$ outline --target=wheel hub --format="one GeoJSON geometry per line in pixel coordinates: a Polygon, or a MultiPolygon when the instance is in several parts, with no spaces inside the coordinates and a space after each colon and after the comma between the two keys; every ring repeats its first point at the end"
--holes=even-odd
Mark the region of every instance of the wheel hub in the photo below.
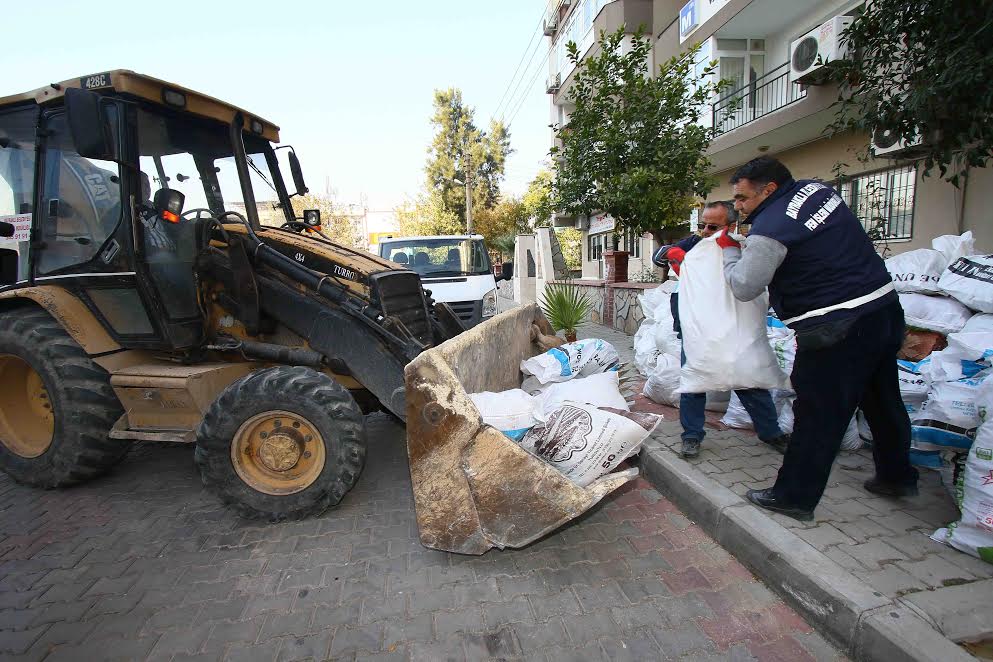
{"type": "Polygon", "coordinates": [[[26,361],[15,355],[0,355],[0,442],[15,454],[25,458],[35,458],[46,452],[51,445],[54,433],[55,416],[51,398],[40,376],[26,361]]]}
{"type": "Polygon", "coordinates": [[[270,495],[286,495],[302,491],[315,482],[325,467],[326,455],[323,438],[314,425],[303,416],[289,411],[274,410],[257,414],[243,423],[235,434],[231,444],[231,462],[238,476],[253,489],[270,495]]]}
{"type": "Polygon", "coordinates": [[[261,444],[259,450],[259,456],[264,465],[273,471],[286,471],[293,468],[298,462],[302,455],[302,451],[298,443],[287,434],[275,434],[267,437],[261,444]]]}

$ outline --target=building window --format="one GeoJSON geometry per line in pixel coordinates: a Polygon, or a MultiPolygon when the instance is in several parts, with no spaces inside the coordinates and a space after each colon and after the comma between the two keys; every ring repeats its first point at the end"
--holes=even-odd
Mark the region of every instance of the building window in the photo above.
{"type": "Polygon", "coordinates": [[[601,260],[608,233],[590,234],[587,239],[588,257],[588,261],[592,262],[601,260]]]}
{"type": "Polygon", "coordinates": [[[624,230],[622,237],[622,250],[629,252],[629,257],[636,259],[640,258],[641,239],[641,235],[636,234],[633,230],[624,230]]]}
{"type": "Polygon", "coordinates": [[[862,223],[866,230],[874,240],[907,240],[912,239],[915,192],[916,170],[914,164],[880,171],[863,174],[850,178],[844,178],[835,184],[840,191],[842,197],[862,223]]]}

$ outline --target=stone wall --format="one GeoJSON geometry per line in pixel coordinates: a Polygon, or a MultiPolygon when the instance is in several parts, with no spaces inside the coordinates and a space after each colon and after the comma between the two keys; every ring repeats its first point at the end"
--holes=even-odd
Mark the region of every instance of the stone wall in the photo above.
{"type": "Polygon", "coordinates": [[[658,287],[660,283],[633,283],[629,282],[610,284],[597,280],[573,280],[568,282],[580,288],[590,299],[593,303],[590,322],[606,325],[631,335],[635,334],[644,317],[638,297],[647,290],[658,287]],[[609,295],[612,306],[605,311],[609,295]],[[612,310],[612,314],[604,314],[612,310]]]}

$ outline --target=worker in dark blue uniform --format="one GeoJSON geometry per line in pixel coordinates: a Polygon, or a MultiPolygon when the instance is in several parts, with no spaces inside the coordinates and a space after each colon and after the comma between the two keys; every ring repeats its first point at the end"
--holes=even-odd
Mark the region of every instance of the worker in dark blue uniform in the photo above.
{"type": "MultiPolygon", "coordinates": [[[[661,266],[667,263],[678,273],[685,254],[703,239],[725,230],[735,231],[738,215],[731,202],[722,201],[706,204],[697,233],[674,244],[660,248],[653,256],[654,263],[661,266]]],[[[789,441],[789,434],[784,434],[778,423],[776,407],[767,389],[743,389],[734,391],[751,418],[759,439],[783,453],[789,441]]],[[[706,393],[681,393],[679,406],[680,420],[683,430],[681,437],[681,456],[688,458],[697,457],[704,437],[706,393]]],[[[682,339],[678,308],[678,290],[670,296],[674,332],[682,339]]],[[[686,363],[685,352],[681,353],[681,365],[686,363]]]]}
{"type": "Polygon", "coordinates": [[[910,423],[899,392],[896,357],[904,337],[904,315],[887,270],[859,221],[834,189],[818,181],[794,180],[786,166],[771,157],[759,157],[741,167],[731,179],[736,207],[752,224],[744,249],[725,233],[716,240],[723,249],[725,275],[735,297],[748,302],[768,287],[772,306],[783,322],[796,331],[797,352],[791,380],[796,393],[794,431],[773,488],[749,491],[746,498],[761,507],[802,520],[810,520],[824,490],[845,431],[858,407],[862,408],[873,436],[874,477],[865,482],[865,488],[873,493],[895,497],[916,495],[918,474],[909,461],[910,423]]]}

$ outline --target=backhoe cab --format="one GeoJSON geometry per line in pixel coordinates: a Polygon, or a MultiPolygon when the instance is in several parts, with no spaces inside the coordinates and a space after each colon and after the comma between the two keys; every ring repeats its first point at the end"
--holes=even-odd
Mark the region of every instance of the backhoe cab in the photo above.
{"type": "MultiPolygon", "coordinates": [[[[544,476],[536,458],[513,454],[517,493],[490,508],[486,518],[469,521],[446,503],[456,496],[432,490],[439,472],[461,471],[463,507],[475,511],[473,499],[503,478],[498,472],[480,483],[459,460],[484,427],[465,396],[464,375],[437,369],[459,353],[431,357],[465,329],[449,307],[431,302],[416,273],[384,259],[334,242],[324,235],[317,210],[294,211],[292,198],[307,191],[293,148],[279,147],[277,125],[207,95],[121,69],[66,81],[0,100],[0,468],[19,481],[47,488],[93,478],[122,459],[132,441],[192,442],[204,484],[243,515],[274,520],[309,516],[337,503],[358,479],[366,456],[364,414],[381,408],[401,418],[418,417],[407,438],[423,543],[440,548],[479,554],[490,546],[522,545],[538,531],[533,524],[526,535],[506,534],[501,508],[526,513],[528,476],[544,476]],[[281,172],[289,171],[294,190],[289,192],[281,172]],[[452,421],[467,421],[460,429],[448,429],[452,421]]],[[[478,364],[478,370],[495,369],[506,383],[521,359],[539,351],[532,326],[551,332],[535,307],[492,319],[472,331],[490,363],[501,360],[512,367],[478,364]],[[513,332],[513,356],[492,351],[513,332]]],[[[596,502],[563,488],[542,498],[553,502],[569,491],[569,505],[536,518],[547,531],[596,502]]]]}

